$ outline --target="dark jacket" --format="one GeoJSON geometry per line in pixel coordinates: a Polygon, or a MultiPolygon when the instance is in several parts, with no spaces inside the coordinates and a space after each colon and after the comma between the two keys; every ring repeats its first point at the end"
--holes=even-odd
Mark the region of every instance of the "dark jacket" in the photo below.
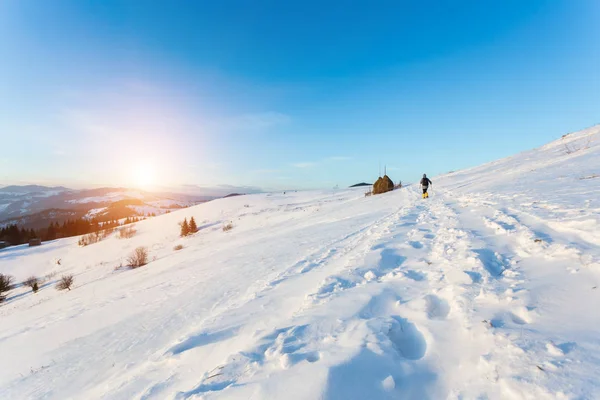
{"type": "Polygon", "coordinates": [[[427,187],[432,183],[430,179],[426,177],[425,177],[421,179],[420,184],[425,187],[427,187]]]}

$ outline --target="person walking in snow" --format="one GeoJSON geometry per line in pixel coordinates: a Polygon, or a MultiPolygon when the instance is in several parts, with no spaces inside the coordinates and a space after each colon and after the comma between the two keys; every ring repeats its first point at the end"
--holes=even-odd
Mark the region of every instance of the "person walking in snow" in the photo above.
{"type": "Polygon", "coordinates": [[[432,185],[432,181],[425,175],[427,174],[423,174],[423,177],[420,182],[421,187],[423,190],[423,198],[427,198],[429,197],[428,193],[428,189],[429,185],[432,185]]]}

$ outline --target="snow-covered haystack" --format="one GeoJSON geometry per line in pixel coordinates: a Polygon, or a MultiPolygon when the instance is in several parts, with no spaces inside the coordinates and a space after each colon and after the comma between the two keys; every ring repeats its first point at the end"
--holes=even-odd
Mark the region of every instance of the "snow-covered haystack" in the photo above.
{"type": "Polygon", "coordinates": [[[5,367],[0,370],[0,399],[42,398],[173,399],[203,398],[312,399],[575,398],[600,399],[600,312],[600,166],[599,127],[595,127],[522,154],[434,179],[437,190],[425,201],[414,186],[382,196],[365,197],[360,189],[238,196],[202,204],[136,223],[134,235],[121,238],[116,232],[81,248],[76,237],[47,242],[37,247],[19,246],[0,250],[0,273],[13,276],[16,286],[8,291],[0,310],[0,349],[5,367]],[[147,265],[128,269],[126,260],[141,247],[147,250],[147,265]],[[201,230],[187,237],[180,237],[179,221],[193,217],[201,230]],[[37,293],[20,283],[33,276],[41,281],[37,293]],[[54,290],[58,282],[72,275],[70,290],[54,290]],[[222,225],[232,222],[236,228],[225,232],[222,225]]]}
{"type": "Polygon", "coordinates": [[[379,194],[386,193],[386,192],[394,190],[394,184],[392,180],[386,175],[382,176],[384,177],[379,177],[373,185],[373,188],[372,193],[375,194],[379,194]]]}

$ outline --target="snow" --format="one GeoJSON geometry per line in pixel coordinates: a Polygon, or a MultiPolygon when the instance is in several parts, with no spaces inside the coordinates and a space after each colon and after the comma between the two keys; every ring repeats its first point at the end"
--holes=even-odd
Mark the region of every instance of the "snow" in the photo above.
{"type": "Polygon", "coordinates": [[[442,399],[600,399],[600,301],[599,178],[579,179],[600,174],[600,128],[596,127],[513,157],[433,179],[432,196],[423,201],[414,185],[379,196],[364,197],[363,189],[251,195],[221,199],[136,223],[137,234],[132,239],[118,239],[116,234],[88,247],[77,247],[77,238],[60,239],[34,248],[22,246],[0,250],[0,271],[22,280],[33,274],[49,279],[35,295],[20,287],[11,291],[1,308],[0,350],[8,367],[0,370],[0,398],[213,399],[442,399]],[[136,246],[148,246],[151,263],[134,271],[120,266],[136,246]],[[179,238],[178,222],[193,215],[202,230],[191,237],[179,238]],[[74,290],[59,293],[51,286],[64,273],[75,274],[74,290]],[[575,153],[566,154],[565,144],[584,143],[575,153]],[[222,225],[231,222],[234,229],[224,233],[222,225]]]}
{"type": "Polygon", "coordinates": [[[127,207],[135,211],[138,215],[145,216],[150,215],[153,213],[157,215],[160,215],[165,213],[168,211],[172,211],[172,209],[156,207],[157,206],[147,205],[140,206],[136,205],[129,205],[127,207]]]}
{"type": "Polygon", "coordinates": [[[193,203],[189,202],[175,200],[169,199],[160,199],[162,200],[149,201],[145,202],[149,205],[153,206],[157,208],[170,208],[175,206],[178,207],[188,206],[189,205],[193,205],[193,203]]]}
{"type": "Polygon", "coordinates": [[[105,195],[101,196],[94,196],[75,199],[67,200],[67,203],[78,204],[83,204],[92,202],[97,203],[112,202],[122,200],[128,198],[128,195],[124,192],[110,192],[105,195]]]}

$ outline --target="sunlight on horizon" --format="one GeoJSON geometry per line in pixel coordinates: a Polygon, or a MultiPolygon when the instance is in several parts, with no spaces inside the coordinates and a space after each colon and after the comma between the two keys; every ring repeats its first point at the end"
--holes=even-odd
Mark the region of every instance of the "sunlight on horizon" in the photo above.
{"type": "Polygon", "coordinates": [[[130,179],[131,185],[137,188],[144,189],[148,189],[156,185],[161,182],[158,182],[156,170],[152,164],[147,161],[143,160],[141,161],[137,161],[130,169],[130,179]]]}

